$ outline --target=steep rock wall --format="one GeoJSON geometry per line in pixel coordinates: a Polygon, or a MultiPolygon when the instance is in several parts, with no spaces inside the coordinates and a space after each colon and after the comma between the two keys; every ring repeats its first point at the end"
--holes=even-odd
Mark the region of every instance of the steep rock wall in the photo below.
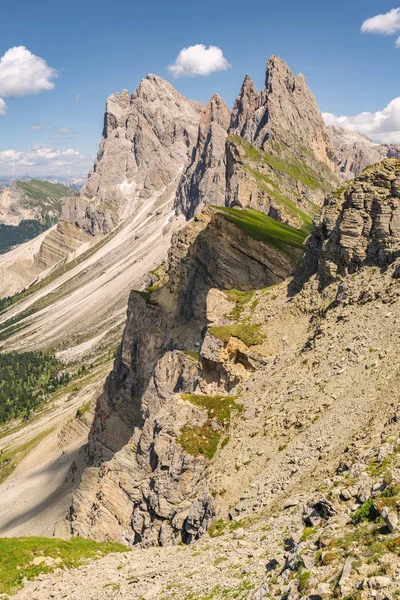
{"type": "MultiPolygon", "coordinates": [[[[261,360],[256,351],[234,336],[226,343],[206,332],[209,326],[225,326],[238,321],[236,316],[229,316],[236,304],[213,288],[228,289],[236,286],[249,290],[280,282],[290,273],[300,250],[287,254],[254,239],[225,218],[217,209],[208,208],[182,231],[176,234],[170,252],[166,271],[168,279],[160,288],[141,293],[133,291],[129,302],[127,323],[112,373],[98,402],[89,444],[89,456],[92,466],[85,471],[81,485],[73,500],[70,517],[72,533],[91,538],[121,540],[129,544],[141,543],[142,545],[189,542],[203,533],[215,515],[214,501],[209,491],[207,476],[209,462],[221,443],[227,424],[184,395],[196,393],[195,399],[212,392],[211,402],[225,402],[233,411],[237,410],[234,399],[227,396],[235,385],[255,369],[261,360]],[[204,438],[205,450],[190,448],[196,437],[204,438]],[[192,356],[198,351],[198,359],[192,356]]],[[[260,328],[255,323],[249,331],[260,328]]]]}

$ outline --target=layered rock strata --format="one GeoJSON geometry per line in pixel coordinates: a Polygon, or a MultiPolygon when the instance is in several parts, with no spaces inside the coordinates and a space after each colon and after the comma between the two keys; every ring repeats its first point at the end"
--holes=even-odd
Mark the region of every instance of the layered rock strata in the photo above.
{"type": "Polygon", "coordinates": [[[356,272],[364,265],[376,265],[385,270],[400,254],[400,159],[386,159],[367,169],[355,180],[348,183],[327,198],[321,211],[315,220],[316,228],[308,240],[300,277],[306,279],[314,273],[318,274],[322,286],[334,280],[356,272]]]}

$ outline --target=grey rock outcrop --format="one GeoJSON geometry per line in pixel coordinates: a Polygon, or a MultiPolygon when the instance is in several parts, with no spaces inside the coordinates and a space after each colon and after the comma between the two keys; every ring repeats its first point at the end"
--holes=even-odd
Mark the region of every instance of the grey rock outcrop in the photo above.
{"type": "Polygon", "coordinates": [[[93,236],[97,236],[104,235],[110,232],[115,225],[112,214],[106,209],[101,206],[94,211],[89,201],[82,197],[76,197],[68,200],[63,203],[60,221],[64,221],[76,226],[85,232],[93,236]]]}
{"type": "Polygon", "coordinates": [[[400,145],[390,145],[374,143],[371,139],[364,135],[338,126],[328,126],[327,130],[337,159],[337,163],[340,170],[340,174],[343,180],[349,180],[359,175],[366,167],[376,163],[386,158],[400,158],[400,145]]]}
{"type": "Polygon", "coordinates": [[[197,143],[192,161],[182,176],[177,193],[176,202],[177,211],[183,213],[187,219],[192,218],[195,212],[206,204],[225,205],[226,175],[225,144],[231,113],[224,101],[215,93],[206,107],[205,111],[200,120],[197,143]]]}
{"type": "Polygon", "coordinates": [[[130,96],[126,90],[109,97],[106,104],[103,135],[94,167],[85,186],[81,192],[81,197],[88,199],[92,205],[110,209],[114,214],[117,221],[127,217],[133,210],[137,201],[148,199],[155,192],[169,185],[180,173],[189,161],[196,143],[200,118],[204,110],[203,105],[186,99],[167,82],[155,75],[148,75],[130,96]]]}
{"type": "Polygon", "coordinates": [[[335,158],[325,126],[314,97],[309,90],[303,75],[294,76],[287,65],[279,58],[272,56],[267,63],[265,86],[260,94],[247,74],[230,116],[228,108],[217,95],[212,98],[200,122],[197,146],[191,163],[181,178],[176,199],[176,210],[190,219],[199,208],[207,204],[248,207],[261,211],[281,221],[301,228],[298,209],[308,214],[313,211],[311,203],[320,204],[328,190],[338,183],[339,177],[335,158]]]}
{"type": "Polygon", "coordinates": [[[104,120],[103,134],[94,166],[84,187],[77,198],[69,198],[64,202],[60,219],[56,229],[48,234],[35,258],[36,268],[47,269],[68,260],[69,255],[84,243],[93,244],[97,239],[109,234],[123,221],[140,208],[143,203],[154,201],[172,185],[171,196],[178,183],[181,173],[191,158],[196,142],[200,118],[204,111],[203,105],[189,100],[180,95],[169,83],[154,75],[148,75],[130,96],[127,90],[112,95],[107,99],[104,120]]]}
{"type": "Polygon", "coordinates": [[[324,164],[334,173],[336,169],[335,158],[325,126],[315,98],[308,88],[305,78],[302,74],[294,76],[287,64],[281,59],[275,56],[270,56],[267,65],[265,83],[259,99],[255,92],[252,82],[246,77],[239,96],[235,104],[231,126],[230,133],[242,135],[258,149],[265,150],[269,147],[268,142],[274,141],[283,144],[296,153],[301,153],[307,163],[307,152],[312,152],[315,160],[324,164]],[[244,110],[245,116],[244,122],[236,113],[244,110]]]}
{"type": "Polygon", "coordinates": [[[357,272],[363,265],[373,265],[385,270],[400,254],[400,159],[386,159],[381,162],[365,169],[361,175],[327,198],[323,208],[315,220],[316,228],[308,240],[300,277],[307,279],[312,273],[317,273],[322,286],[336,279],[357,272]]]}
{"type": "Polygon", "coordinates": [[[255,132],[253,116],[260,106],[261,100],[261,95],[257,90],[252,80],[248,74],[246,74],[242,87],[233,107],[229,130],[236,133],[245,139],[249,141],[253,140],[255,136],[255,132]]]}

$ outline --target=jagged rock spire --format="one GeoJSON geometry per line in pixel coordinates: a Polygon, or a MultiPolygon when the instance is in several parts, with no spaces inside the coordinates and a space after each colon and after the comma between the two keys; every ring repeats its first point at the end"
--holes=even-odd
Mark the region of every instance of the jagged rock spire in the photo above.
{"type": "Polygon", "coordinates": [[[246,75],[239,94],[234,104],[229,131],[235,133],[246,139],[251,139],[252,137],[251,125],[253,116],[255,112],[260,106],[261,97],[249,75],[247,73],[246,75]]]}
{"type": "Polygon", "coordinates": [[[233,109],[230,129],[230,133],[235,133],[244,137],[257,147],[264,150],[270,140],[282,143],[296,153],[302,147],[312,151],[318,161],[325,163],[332,171],[336,171],[336,161],[316,99],[310,91],[302,74],[295,76],[285,62],[277,56],[271,56],[267,62],[265,80],[265,86],[259,95],[252,81],[247,74],[233,109]]]}
{"type": "Polygon", "coordinates": [[[313,151],[317,159],[326,164],[334,171],[336,167],[334,155],[318,105],[314,96],[309,89],[303,74],[294,75],[286,63],[278,57],[272,55],[267,62],[265,85],[262,95],[262,103],[264,107],[264,114],[260,116],[259,125],[256,136],[256,143],[261,148],[270,137],[294,149],[300,145],[313,151]]]}
{"type": "Polygon", "coordinates": [[[218,94],[214,94],[210,100],[200,120],[197,144],[195,150],[192,161],[183,174],[177,192],[175,206],[178,213],[183,213],[188,219],[192,217],[199,206],[211,203],[217,205],[224,205],[226,184],[225,169],[225,143],[231,116],[230,110],[224,101],[218,94]]]}

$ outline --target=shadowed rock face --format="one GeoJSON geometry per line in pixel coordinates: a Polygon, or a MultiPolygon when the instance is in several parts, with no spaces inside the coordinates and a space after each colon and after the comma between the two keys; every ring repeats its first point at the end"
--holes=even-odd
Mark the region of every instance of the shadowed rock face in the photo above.
{"type": "Polygon", "coordinates": [[[395,144],[377,144],[365,135],[336,126],[329,126],[327,129],[337,160],[338,165],[342,179],[348,180],[359,175],[366,167],[376,163],[386,158],[400,158],[400,146],[395,144]]]}
{"type": "Polygon", "coordinates": [[[373,265],[384,269],[400,255],[400,159],[386,159],[381,162],[365,170],[361,175],[327,198],[323,208],[315,220],[316,228],[309,238],[299,278],[305,280],[314,273],[318,274],[322,285],[326,285],[339,277],[354,273],[365,265],[373,265]]]}

